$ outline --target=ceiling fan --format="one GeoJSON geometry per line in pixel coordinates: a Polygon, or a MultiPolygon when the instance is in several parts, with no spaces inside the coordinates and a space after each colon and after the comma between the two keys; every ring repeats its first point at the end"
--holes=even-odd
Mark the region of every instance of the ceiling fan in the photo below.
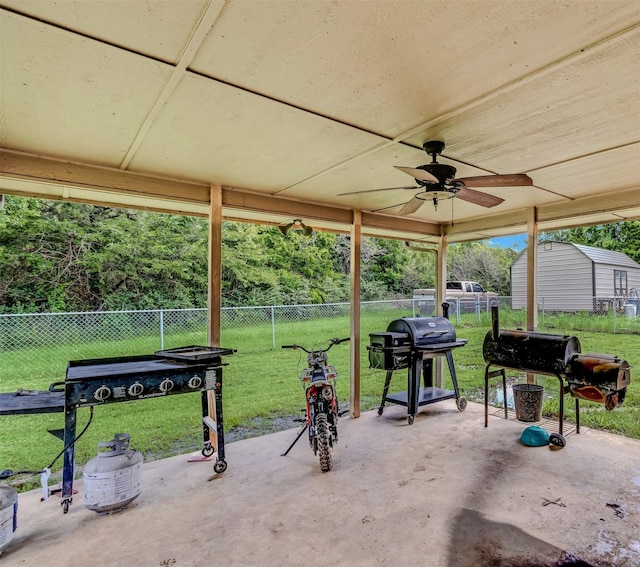
{"type": "Polygon", "coordinates": [[[474,187],[504,187],[529,186],[533,184],[531,178],[525,174],[487,175],[473,177],[455,178],[456,168],[450,165],[438,163],[437,158],[445,148],[444,141],[424,141],[423,147],[427,154],[432,157],[432,162],[415,168],[394,166],[399,170],[413,177],[418,185],[358,191],[339,194],[338,196],[403,189],[421,190],[405,203],[399,211],[400,216],[416,212],[426,200],[431,200],[436,210],[440,201],[456,197],[465,201],[488,208],[495,206],[503,202],[502,198],[472,189],[474,187]]]}

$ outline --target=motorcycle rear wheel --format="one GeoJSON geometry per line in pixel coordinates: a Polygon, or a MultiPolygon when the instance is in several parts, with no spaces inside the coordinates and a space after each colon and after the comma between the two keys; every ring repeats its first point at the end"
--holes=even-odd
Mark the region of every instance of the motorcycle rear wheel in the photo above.
{"type": "Polygon", "coordinates": [[[326,413],[321,413],[316,415],[316,434],[319,457],[321,472],[327,472],[331,470],[333,465],[332,454],[331,435],[326,413]]]}

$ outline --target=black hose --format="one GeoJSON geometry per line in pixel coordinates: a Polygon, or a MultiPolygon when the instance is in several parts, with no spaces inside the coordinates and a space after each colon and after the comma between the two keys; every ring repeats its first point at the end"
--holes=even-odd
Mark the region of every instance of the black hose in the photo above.
{"type": "Polygon", "coordinates": [[[8,479],[8,478],[22,474],[42,474],[47,469],[51,469],[58,459],[72,446],[78,441],[87,430],[91,423],[93,418],[93,406],[90,406],[90,415],[87,423],[81,432],[70,442],[63,448],[61,452],[57,455],[46,469],[33,471],[29,470],[12,471],[8,469],[0,471],[0,480],[8,479]]]}

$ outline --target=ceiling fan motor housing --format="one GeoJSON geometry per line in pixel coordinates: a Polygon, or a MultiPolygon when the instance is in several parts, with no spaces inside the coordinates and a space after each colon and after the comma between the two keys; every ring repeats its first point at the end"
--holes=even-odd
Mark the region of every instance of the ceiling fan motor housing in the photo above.
{"type": "MultiPolygon", "coordinates": [[[[455,179],[456,169],[455,167],[449,165],[437,163],[436,162],[419,166],[418,169],[422,169],[434,176],[439,180],[440,185],[446,185],[451,183],[455,179]]],[[[432,183],[416,180],[419,184],[426,187],[427,186],[433,185],[432,183]]]]}

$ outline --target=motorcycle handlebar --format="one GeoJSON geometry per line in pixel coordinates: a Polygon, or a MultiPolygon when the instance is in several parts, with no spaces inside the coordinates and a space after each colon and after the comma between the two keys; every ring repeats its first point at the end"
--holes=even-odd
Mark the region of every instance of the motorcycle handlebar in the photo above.
{"type": "MultiPolygon", "coordinates": [[[[330,348],[336,344],[339,344],[343,342],[350,341],[350,337],[341,339],[337,338],[330,339],[330,345],[325,349],[320,350],[320,352],[327,352],[330,348]]],[[[308,353],[313,352],[300,345],[293,344],[291,345],[282,345],[282,349],[300,349],[308,353]]]]}

